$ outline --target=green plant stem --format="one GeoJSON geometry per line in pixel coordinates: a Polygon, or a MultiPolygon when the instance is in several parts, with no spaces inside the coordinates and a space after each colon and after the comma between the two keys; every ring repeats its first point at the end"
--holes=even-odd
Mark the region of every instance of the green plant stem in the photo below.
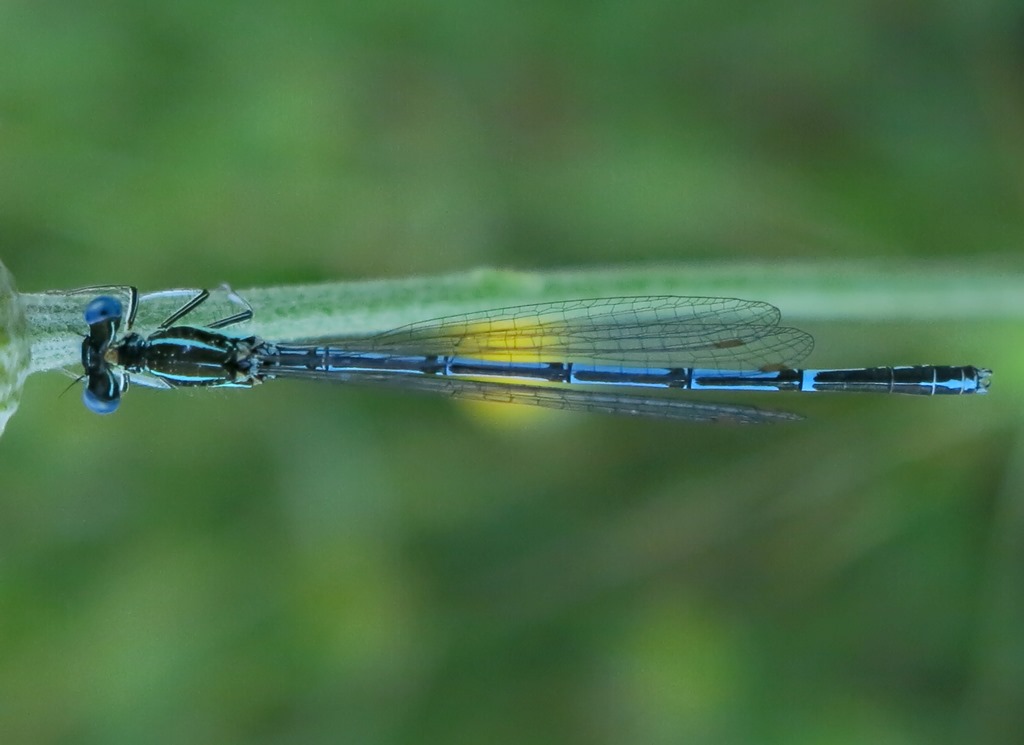
{"type": "Polygon", "coordinates": [[[2,434],[8,420],[17,409],[24,382],[29,372],[30,346],[24,309],[15,287],[13,278],[0,262],[0,434],[2,434]]]}
{"type": "MultiPolygon", "coordinates": [[[[1018,272],[908,266],[897,267],[863,263],[833,264],[730,264],[716,263],[534,272],[482,269],[451,275],[406,279],[312,284],[237,290],[255,309],[254,321],[238,330],[272,339],[296,340],[364,334],[394,328],[410,322],[476,310],[552,300],[595,297],[667,294],[736,297],[769,301],[783,309],[785,321],[962,321],[970,319],[1024,319],[1024,277],[1018,272]]],[[[127,286],[17,295],[12,279],[0,263],[0,431],[17,406],[24,379],[29,373],[74,367],[79,363],[85,303],[101,292],[128,298],[127,286]]],[[[150,330],[184,301],[180,296],[147,298],[140,307],[135,327],[150,330]]]]}
{"type": "MultiPolygon", "coordinates": [[[[916,267],[885,268],[864,264],[822,265],[796,264],[692,264],[688,265],[530,272],[482,269],[451,275],[406,279],[346,282],[240,289],[239,293],[252,305],[256,316],[246,331],[276,339],[299,339],[372,333],[419,320],[475,310],[551,300],[606,296],[655,294],[708,295],[766,300],[782,308],[786,321],[920,321],[1024,318],[1024,276],[1004,272],[933,269],[923,271],[916,267]]],[[[81,312],[92,293],[49,292],[22,296],[32,338],[32,373],[77,364],[82,330],[81,312]]],[[[142,329],[151,328],[182,302],[180,298],[159,298],[143,303],[135,324],[142,329]]]]}

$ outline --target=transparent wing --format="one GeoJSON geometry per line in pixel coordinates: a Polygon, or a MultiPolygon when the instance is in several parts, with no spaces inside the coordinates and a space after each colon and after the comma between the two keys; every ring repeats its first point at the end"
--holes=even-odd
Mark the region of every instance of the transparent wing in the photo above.
{"type": "Polygon", "coordinates": [[[789,412],[775,411],[750,406],[700,402],[669,397],[634,395],[583,388],[570,388],[559,386],[537,386],[490,381],[436,377],[395,376],[369,373],[326,374],[304,369],[285,369],[275,372],[275,377],[327,380],[352,384],[383,386],[441,394],[458,399],[510,404],[530,405],[559,410],[637,416],[682,421],[751,424],[802,420],[801,416],[789,412]]]}
{"type": "Polygon", "coordinates": [[[814,339],[798,329],[779,327],[780,311],[768,303],[727,298],[644,296],[565,301],[528,305],[457,315],[415,323],[362,339],[324,339],[317,343],[382,352],[465,356],[484,359],[516,361],[587,361],[658,367],[745,367],[794,366],[811,352],[814,339]]]}

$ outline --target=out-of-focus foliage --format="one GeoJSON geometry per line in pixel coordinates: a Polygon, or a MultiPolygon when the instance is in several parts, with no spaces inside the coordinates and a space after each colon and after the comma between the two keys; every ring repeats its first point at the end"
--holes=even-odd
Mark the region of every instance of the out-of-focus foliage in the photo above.
{"type": "MultiPolygon", "coordinates": [[[[58,377],[35,376],[0,445],[0,740],[7,742],[705,743],[1012,742],[1024,728],[1024,612],[1020,328],[970,321],[811,327],[829,363],[979,363],[996,368],[992,396],[975,400],[782,399],[809,419],[795,426],[735,430],[467,407],[420,397],[285,384],[239,393],[132,394],[114,417],[92,417],[58,377]]],[[[447,271],[485,264],[524,267],[706,259],[915,261],[953,265],[1017,260],[1023,235],[1024,12],[1018,3],[762,2],[511,3],[6,2],[0,8],[0,254],[23,290],[130,282],[145,289],[230,282],[239,286],[447,271]]]]}

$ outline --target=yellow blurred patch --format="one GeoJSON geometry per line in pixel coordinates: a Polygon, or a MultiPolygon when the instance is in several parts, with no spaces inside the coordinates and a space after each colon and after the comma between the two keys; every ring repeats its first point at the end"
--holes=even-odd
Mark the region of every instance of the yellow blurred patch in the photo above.
{"type": "Polygon", "coordinates": [[[564,417],[560,416],[565,413],[555,409],[523,404],[461,399],[457,401],[458,405],[464,409],[473,420],[496,430],[509,430],[528,424],[533,427],[542,422],[545,427],[549,423],[553,423],[564,417]]]}
{"type": "Polygon", "coordinates": [[[460,356],[474,357],[482,360],[502,362],[537,362],[562,361],[559,355],[555,354],[551,350],[564,348],[563,337],[553,333],[538,323],[531,324],[527,318],[468,325],[465,337],[459,346],[458,352],[460,356]]]}

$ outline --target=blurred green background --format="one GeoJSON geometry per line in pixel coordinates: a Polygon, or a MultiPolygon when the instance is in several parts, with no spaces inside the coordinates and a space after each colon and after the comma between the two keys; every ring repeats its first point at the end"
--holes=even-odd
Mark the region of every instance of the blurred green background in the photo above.
{"type": "MultiPolygon", "coordinates": [[[[858,743],[1017,742],[1024,727],[1024,462],[1020,324],[968,322],[811,328],[839,364],[974,363],[996,367],[992,396],[979,400],[785,399],[809,420],[796,426],[737,429],[476,408],[390,393],[280,384],[251,392],[133,393],[115,417],[91,416],[58,375],[34,376],[0,447],[0,741],[14,743],[858,743]]],[[[529,268],[688,260],[869,260],[1019,267],[1024,223],[1024,10],[1018,2],[568,2],[526,3],[7,2],[0,7],[0,257],[25,291],[117,282],[149,289],[407,276],[489,265],[529,268]]]]}

